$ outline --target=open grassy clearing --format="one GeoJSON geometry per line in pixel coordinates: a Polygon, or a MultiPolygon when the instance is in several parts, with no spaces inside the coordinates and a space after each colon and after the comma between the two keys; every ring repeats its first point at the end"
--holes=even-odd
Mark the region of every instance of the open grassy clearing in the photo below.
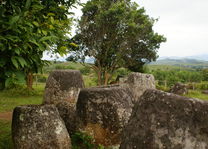
{"type": "Polygon", "coordinates": [[[34,91],[31,92],[33,93],[27,93],[27,90],[23,89],[24,90],[18,89],[14,89],[7,91],[0,92],[0,112],[7,112],[11,111],[17,106],[21,105],[36,104],[40,104],[42,103],[43,93],[44,88],[45,84],[39,84],[37,85],[38,86],[34,85],[34,91]]]}
{"type": "Polygon", "coordinates": [[[208,95],[204,94],[202,94],[200,90],[189,90],[188,94],[184,96],[194,98],[196,98],[204,100],[207,100],[208,102],[208,95]]]}

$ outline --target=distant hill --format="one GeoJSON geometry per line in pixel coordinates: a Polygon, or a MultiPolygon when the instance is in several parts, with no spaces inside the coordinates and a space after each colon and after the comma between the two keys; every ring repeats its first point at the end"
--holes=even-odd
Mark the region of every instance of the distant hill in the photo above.
{"type": "Polygon", "coordinates": [[[168,65],[179,66],[183,67],[196,68],[208,68],[208,61],[199,60],[195,59],[185,58],[176,58],[178,59],[174,58],[176,59],[168,58],[163,58],[165,59],[160,59],[155,62],[150,63],[150,65],[168,65]]]}
{"type": "Polygon", "coordinates": [[[173,56],[167,57],[169,56],[159,57],[159,60],[164,59],[178,59],[176,60],[181,59],[192,59],[202,61],[208,61],[208,54],[200,54],[202,55],[197,55],[182,57],[173,56]]]}
{"type": "Polygon", "coordinates": [[[187,57],[187,58],[199,60],[208,61],[208,54],[202,54],[204,55],[199,55],[191,56],[187,57]]]}

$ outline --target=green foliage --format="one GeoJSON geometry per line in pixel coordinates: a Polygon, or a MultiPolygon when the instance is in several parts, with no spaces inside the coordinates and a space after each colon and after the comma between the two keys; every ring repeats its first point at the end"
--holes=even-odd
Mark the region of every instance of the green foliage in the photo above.
{"type": "Polygon", "coordinates": [[[95,144],[94,141],[93,137],[88,135],[85,133],[79,132],[77,132],[71,136],[72,145],[72,149],[105,149],[104,146],[103,146],[99,144],[95,144]]]}
{"type": "Polygon", "coordinates": [[[90,73],[91,72],[91,68],[87,66],[86,66],[82,68],[81,67],[80,72],[84,75],[86,75],[90,73]]]}
{"type": "Polygon", "coordinates": [[[97,86],[97,79],[94,73],[88,75],[84,75],[83,78],[85,84],[85,87],[88,87],[97,86]]]}
{"type": "Polygon", "coordinates": [[[7,89],[14,88],[21,86],[20,84],[25,84],[25,78],[23,72],[19,71],[15,71],[11,72],[12,71],[7,71],[6,74],[8,77],[5,82],[5,86],[7,89]]]}
{"type": "Polygon", "coordinates": [[[208,95],[204,94],[202,94],[200,90],[189,90],[188,94],[184,96],[186,96],[192,98],[196,98],[204,100],[208,100],[208,95]]]}
{"type": "Polygon", "coordinates": [[[170,87],[171,86],[178,82],[186,83],[191,82],[201,82],[203,79],[202,75],[200,71],[196,71],[180,70],[176,70],[178,69],[174,70],[175,69],[170,70],[163,70],[157,69],[155,70],[151,70],[147,73],[150,73],[154,75],[156,81],[157,80],[158,80],[158,84],[161,85],[165,85],[165,81],[166,83],[166,85],[170,87]]]}
{"type": "Polygon", "coordinates": [[[47,77],[48,79],[48,74],[35,74],[35,78],[36,82],[41,83],[46,83],[47,77]],[[37,79],[37,80],[36,81],[36,79],[37,79]]]}
{"type": "Polygon", "coordinates": [[[78,59],[84,61],[86,56],[93,58],[95,61],[94,65],[94,69],[98,75],[99,84],[104,84],[108,83],[109,76],[115,73],[115,70],[121,67],[125,67],[131,70],[136,71],[141,71],[144,64],[157,58],[157,53],[156,49],[160,48],[160,43],[165,41],[164,37],[154,32],[152,28],[155,20],[146,15],[144,8],[140,8],[137,4],[129,1],[123,0],[116,1],[108,0],[92,0],[88,1],[82,10],[83,14],[79,23],[77,34],[73,39],[80,45],[79,48],[75,49],[73,55],[78,59]]]}
{"type": "Polygon", "coordinates": [[[131,71],[127,70],[129,69],[124,68],[120,68],[116,70],[116,75],[119,76],[117,75],[124,76],[128,75],[131,71]]]}
{"type": "Polygon", "coordinates": [[[72,145],[72,149],[84,149],[82,148],[87,149],[93,149],[95,148],[95,144],[93,142],[93,138],[90,136],[84,133],[78,132],[77,132],[71,136],[72,145]]]}
{"type": "Polygon", "coordinates": [[[202,83],[198,83],[194,84],[194,88],[200,90],[208,90],[208,82],[200,82],[202,83]]]}
{"type": "Polygon", "coordinates": [[[39,72],[42,68],[47,62],[41,59],[44,51],[46,50],[50,50],[57,53],[62,54],[66,53],[66,46],[69,47],[72,45],[67,40],[66,34],[70,32],[69,31],[72,20],[66,16],[70,14],[68,10],[75,2],[75,0],[68,0],[64,1],[60,0],[24,0],[20,1],[12,0],[5,1],[3,0],[0,4],[0,70],[1,68],[0,77],[0,89],[2,89],[9,86],[10,87],[23,80],[22,78],[26,78],[26,74],[30,72],[39,72]],[[17,78],[17,72],[19,76],[17,78]]]}
{"type": "Polygon", "coordinates": [[[204,81],[208,81],[208,69],[203,69],[202,71],[203,79],[204,81]]]}

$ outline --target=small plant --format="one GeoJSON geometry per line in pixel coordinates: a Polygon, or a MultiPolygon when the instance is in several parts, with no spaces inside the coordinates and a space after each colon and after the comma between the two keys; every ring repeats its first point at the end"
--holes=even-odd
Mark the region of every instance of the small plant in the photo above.
{"type": "Polygon", "coordinates": [[[75,132],[77,133],[73,134],[71,138],[72,142],[72,149],[93,149],[95,148],[95,144],[93,142],[93,138],[90,136],[84,133],[80,132],[75,132]]]}
{"type": "Polygon", "coordinates": [[[95,144],[93,137],[88,135],[89,134],[86,134],[82,132],[77,132],[71,136],[72,144],[72,149],[105,149],[104,146],[103,146],[99,144],[95,144]]]}

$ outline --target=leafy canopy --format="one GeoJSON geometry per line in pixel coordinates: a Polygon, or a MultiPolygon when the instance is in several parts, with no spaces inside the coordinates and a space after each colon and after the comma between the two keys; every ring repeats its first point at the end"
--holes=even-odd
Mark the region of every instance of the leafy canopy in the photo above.
{"type": "Polygon", "coordinates": [[[74,38],[75,41],[80,44],[79,49],[75,50],[73,54],[76,58],[84,60],[86,56],[91,57],[95,60],[94,69],[97,72],[99,84],[107,84],[110,78],[117,68],[125,67],[131,70],[136,71],[141,71],[144,64],[151,61],[156,60],[157,56],[157,50],[160,46],[160,43],[165,41],[165,38],[161,35],[158,34],[153,31],[153,25],[156,20],[148,16],[145,12],[144,8],[140,8],[138,4],[134,3],[129,0],[92,0],[88,1],[82,10],[83,14],[81,18],[78,23],[78,27],[76,36],[74,38]]]}
{"type": "Polygon", "coordinates": [[[0,71],[0,88],[7,87],[12,84],[25,82],[25,77],[27,73],[31,72],[31,73],[40,71],[46,62],[41,59],[44,51],[49,50],[62,54],[66,53],[66,48],[70,43],[65,42],[68,37],[65,35],[69,34],[70,26],[73,20],[66,15],[70,15],[69,9],[77,0],[20,0],[22,1],[14,0],[2,0],[0,3],[0,71]]]}

